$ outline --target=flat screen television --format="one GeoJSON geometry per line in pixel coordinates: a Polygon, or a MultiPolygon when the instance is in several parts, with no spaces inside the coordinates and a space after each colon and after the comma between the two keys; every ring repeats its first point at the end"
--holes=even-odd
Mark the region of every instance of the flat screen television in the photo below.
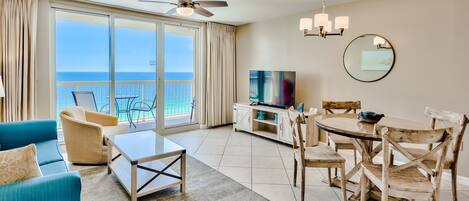
{"type": "Polygon", "coordinates": [[[296,72],[290,71],[269,71],[251,70],[249,73],[249,88],[249,98],[252,103],[271,106],[283,108],[287,108],[295,104],[295,90],[296,72]]]}

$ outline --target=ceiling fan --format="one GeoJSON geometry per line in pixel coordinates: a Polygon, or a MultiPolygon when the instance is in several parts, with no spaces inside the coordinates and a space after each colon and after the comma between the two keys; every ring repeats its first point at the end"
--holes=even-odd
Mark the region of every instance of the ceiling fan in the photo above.
{"type": "Polygon", "coordinates": [[[169,11],[165,13],[169,15],[176,13],[182,16],[191,16],[194,12],[198,14],[206,17],[210,17],[214,15],[213,13],[204,8],[205,7],[227,7],[228,5],[226,1],[200,1],[184,0],[180,0],[176,3],[163,1],[153,0],[140,0],[138,1],[145,2],[160,3],[164,4],[168,4],[176,6],[176,7],[169,10],[169,11]]]}

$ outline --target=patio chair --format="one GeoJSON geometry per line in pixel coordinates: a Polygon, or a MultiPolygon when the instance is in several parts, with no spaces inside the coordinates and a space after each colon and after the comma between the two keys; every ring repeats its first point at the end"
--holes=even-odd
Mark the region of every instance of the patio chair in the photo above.
{"type": "Polygon", "coordinates": [[[139,122],[141,112],[151,112],[152,115],[155,120],[156,117],[153,110],[156,110],[156,96],[155,96],[152,102],[153,103],[150,103],[146,101],[139,101],[134,103],[131,109],[131,116],[133,116],[133,112],[138,112],[137,118],[137,122],[139,122]]]}
{"type": "Polygon", "coordinates": [[[109,111],[104,111],[105,107],[109,105],[110,104],[106,104],[102,106],[98,111],[98,109],[95,97],[93,92],[91,91],[72,91],[73,99],[74,97],[75,106],[78,106],[83,108],[88,111],[96,112],[100,112],[109,113],[109,111]]]}
{"type": "Polygon", "coordinates": [[[191,102],[191,107],[190,122],[192,122],[193,121],[193,117],[196,104],[195,99],[195,98],[194,96],[191,102]]]}

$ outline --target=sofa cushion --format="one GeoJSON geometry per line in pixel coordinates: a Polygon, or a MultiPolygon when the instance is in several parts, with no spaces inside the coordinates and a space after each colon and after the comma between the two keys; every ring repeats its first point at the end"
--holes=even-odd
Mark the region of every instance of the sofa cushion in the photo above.
{"type": "Polygon", "coordinates": [[[26,180],[36,177],[42,176],[36,157],[36,147],[33,143],[29,145],[24,147],[6,150],[0,152],[0,185],[3,185],[26,180]]]}
{"type": "Polygon", "coordinates": [[[65,162],[63,161],[59,161],[51,163],[50,163],[40,166],[41,171],[44,176],[58,173],[67,172],[68,170],[65,162]]]}
{"type": "Polygon", "coordinates": [[[51,140],[47,141],[36,143],[37,155],[37,159],[40,166],[43,165],[63,160],[63,158],[58,149],[57,142],[57,140],[51,140]]]}

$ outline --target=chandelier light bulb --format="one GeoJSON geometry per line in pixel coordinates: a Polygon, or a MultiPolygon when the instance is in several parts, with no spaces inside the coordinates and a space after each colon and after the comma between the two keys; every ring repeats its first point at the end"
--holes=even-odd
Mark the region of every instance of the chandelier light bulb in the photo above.
{"type": "Polygon", "coordinates": [[[301,18],[300,21],[300,30],[312,30],[313,23],[313,19],[311,18],[301,18]]]}

